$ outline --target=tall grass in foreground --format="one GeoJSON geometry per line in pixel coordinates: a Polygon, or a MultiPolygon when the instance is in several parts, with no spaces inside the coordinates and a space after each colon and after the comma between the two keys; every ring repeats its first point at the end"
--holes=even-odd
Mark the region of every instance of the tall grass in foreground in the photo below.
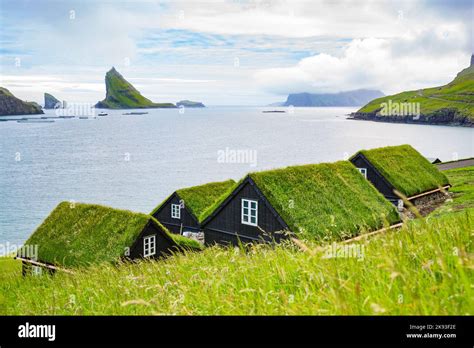
{"type": "Polygon", "coordinates": [[[328,253],[317,249],[315,245],[305,244],[309,249],[303,252],[293,245],[270,246],[258,245],[248,249],[212,247],[201,252],[175,256],[163,261],[144,261],[134,264],[126,264],[119,267],[104,265],[78,271],[75,275],[59,274],[55,276],[29,277],[11,276],[0,283],[0,314],[46,314],[61,315],[88,314],[113,315],[117,314],[250,315],[258,314],[267,315],[279,314],[308,315],[437,314],[474,314],[473,209],[465,211],[411,222],[400,231],[389,232],[356,244],[360,253],[356,258],[345,257],[325,258],[328,253]]]}

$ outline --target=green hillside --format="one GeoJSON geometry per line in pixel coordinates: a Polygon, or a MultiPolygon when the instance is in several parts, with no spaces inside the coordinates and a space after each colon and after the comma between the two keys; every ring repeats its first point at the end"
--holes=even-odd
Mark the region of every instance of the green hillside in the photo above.
{"type": "Polygon", "coordinates": [[[473,210],[413,221],[399,231],[388,233],[350,245],[354,256],[328,257],[331,245],[321,248],[309,243],[304,244],[304,251],[290,245],[255,245],[248,250],[218,247],[207,248],[201,253],[178,254],[163,261],[141,261],[117,267],[107,264],[79,270],[73,275],[60,272],[54,276],[26,277],[14,273],[14,265],[3,263],[8,269],[0,284],[0,315],[318,315],[472,315],[474,308],[474,274],[472,234],[474,214],[473,210]]]}
{"type": "Polygon", "coordinates": [[[106,85],[106,98],[102,101],[98,102],[95,107],[98,108],[118,109],[151,108],[175,108],[176,106],[171,103],[155,103],[141,95],[139,91],[132,86],[115,68],[113,68],[106,73],[105,81],[106,85]]]}
{"type": "Polygon", "coordinates": [[[383,121],[402,122],[441,124],[448,124],[466,126],[474,126],[474,66],[471,66],[461,71],[453,81],[443,86],[404,92],[397,94],[376,99],[372,101],[353,114],[354,118],[383,121]],[[419,103],[419,119],[414,119],[413,114],[409,115],[404,114],[401,111],[403,103],[419,103]],[[383,113],[384,103],[387,105],[399,105],[400,112],[383,113]]]}

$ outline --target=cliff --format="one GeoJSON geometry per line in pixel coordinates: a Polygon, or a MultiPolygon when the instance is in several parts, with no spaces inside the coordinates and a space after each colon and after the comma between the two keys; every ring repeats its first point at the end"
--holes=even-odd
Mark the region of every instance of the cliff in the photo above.
{"type": "Polygon", "coordinates": [[[62,106],[61,102],[52,95],[48,93],[44,93],[44,109],[53,109],[57,108],[62,107],[62,106]]]}
{"type": "Polygon", "coordinates": [[[361,89],[357,90],[335,93],[318,94],[304,93],[290,94],[283,106],[309,107],[332,106],[358,106],[363,105],[373,99],[382,97],[384,95],[381,91],[361,89]]]}
{"type": "Polygon", "coordinates": [[[26,102],[21,100],[17,98],[10,92],[6,88],[0,87],[0,116],[13,115],[41,114],[44,113],[39,105],[35,103],[31,102],[26,102]]]}

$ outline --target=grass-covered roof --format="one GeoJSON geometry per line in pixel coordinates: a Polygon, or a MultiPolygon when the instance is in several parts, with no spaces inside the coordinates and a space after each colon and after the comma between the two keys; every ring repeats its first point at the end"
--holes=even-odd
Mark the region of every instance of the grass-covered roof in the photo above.
{"type": "Polygon", "coordinates": [[[193,247],[199,247],[197,242],[178,236],[173,236],[155,219],[148,215],[91,204],[62,202],[58,205],[30,237],[25,244],[30,245],[38,245],[38,261],[69,267],[74,266],[82,266],[96,263],[117,261],[120,257],[124,256],[126,248],[130,248],[143,230],[147,223],[151,221],[179,245],[193,247]]]}
{"type": "MultiPolygon", "coordinates": [[[[208,183],[203,185],[180,189],[176,191],[179,197],[183,200],[186,207],[196,217],[198,221],[202,221],[203,212],[217,200],[221,196],[227,192],[235,185],[235,180],[226,180],[228,181],[208,183]]],[[[152,215],[162,207],[166,200],[152,211],[152,215]]]]}
{"type": "Polygon", "coordinates": [[[392,224],[398,221],[399,217],[392,204],[387,201],[358,171],[350,162],[341,161],[334,163],[328,163],[297,166],[249,174],[262,192],[277,211],[293,232],[301,232],[307,237],[319,239],[336,239],[356,235],[363,229],[372,230],[382,227],[385,222],[392,224]]]}
{"type": "MultiPolygon", "coordinates": [[[[337,239],[355,235],[365,229],[373,230],[383,226],[385,222],[392,224],[400,220],[394,208],[357,170],[350,162],[342,161],[340,162],[294,166],[267,171],[250,173],[249,177],[254,181],[273,207],[288,225],[292,231],[303,237],[313,239],[337,239]]],[[[203,219],[208,218],[216,208],[222,204],[228,195],[224,195],[204,212],[203,219]]],[[[244,178],[230,189],[229,195],[243,182],[244,178]]]]}
{"type": "Polygon", "coordinates": [[[402,145],[400,146],[392,146],[360,151],[394,187],[394,188],[408,197],[444,186],[450,183],[448,178],[415,149],[409,145],[402,145]]]}

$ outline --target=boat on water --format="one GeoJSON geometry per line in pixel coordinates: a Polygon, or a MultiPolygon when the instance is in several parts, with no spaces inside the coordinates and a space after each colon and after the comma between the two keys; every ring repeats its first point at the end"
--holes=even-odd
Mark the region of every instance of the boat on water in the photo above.
{"type": "Polygon", "coordinates": [[[107,116],[108,114],[104,112],[100,112],[99,114],[98,112],[98,116],[107,116]]]}
{"type": "Polygon", "coordinates": [[[262,111],[262,113],[286,113],[286,111],[282,110],[266,110],[262,111]]]}

